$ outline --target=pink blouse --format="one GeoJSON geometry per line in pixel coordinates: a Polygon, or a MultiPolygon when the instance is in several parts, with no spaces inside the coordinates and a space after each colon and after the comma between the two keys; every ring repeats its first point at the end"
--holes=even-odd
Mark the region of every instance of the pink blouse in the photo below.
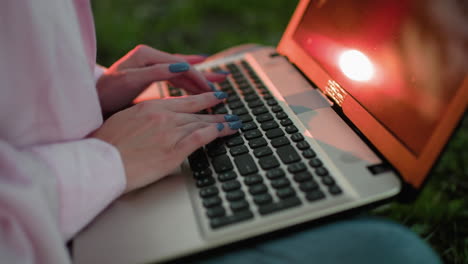
{"type": "Polygon", "coordinates": [[[103,122],[95,84],[94,73],[96,48],[92,15],[89,0],[11,0],[2,2],[0,10],[0,219],[0,259],[2,263],[70,263],[64,244],[124,190],[125,178],[123,166],[118,151],[112,146],[100,140],[87,138],[88,134],[100,126],[103,122]]]}

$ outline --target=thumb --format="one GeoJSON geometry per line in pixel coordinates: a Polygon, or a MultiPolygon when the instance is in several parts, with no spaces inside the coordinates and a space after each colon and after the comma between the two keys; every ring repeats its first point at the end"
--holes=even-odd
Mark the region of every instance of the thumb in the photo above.
{"type": "Polygon", "coordinates": [[[182,74],[190,70],[190,64],[183,62],[167,64],[157,64],[141,68],[137,68],[129,69],[125,70],[127,75],[127,79],[132,85],[139,86],[146,85],[153,82],[158,81],[162,81],[167,80],[182,74]]]}

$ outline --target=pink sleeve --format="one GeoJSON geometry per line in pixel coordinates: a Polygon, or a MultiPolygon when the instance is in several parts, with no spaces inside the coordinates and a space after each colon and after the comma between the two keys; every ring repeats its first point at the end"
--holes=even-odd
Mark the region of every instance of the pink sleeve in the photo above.
{"type": "Polygon", "coordinates": [[[19,150],[0,140],[0,259],[6,263],[62,263],[67,262],[68,257],[64,248],[64,241],[70,238],[85,225],[123,191],[125,184],[124,170],[117,150],[106,143],[95,139],[85,139],[80,141],[39,146],[28,149],[19,150]]]}

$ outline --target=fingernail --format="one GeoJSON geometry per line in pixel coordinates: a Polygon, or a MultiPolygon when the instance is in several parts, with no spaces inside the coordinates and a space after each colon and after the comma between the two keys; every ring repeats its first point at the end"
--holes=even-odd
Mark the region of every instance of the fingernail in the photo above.
{"type": "Polygon", "coordinates": [[[182,62],[181,63],[177,63],[171,64],[169,66],[169,71],[173,73],[175,73],[184,72],[189,70],[190,66],[188,63],[182,62]]]}
{"type": "Polygon", "coordinates": [[[239,116],[235,115],[228,114],[224,116],[224,119],[228,122],[234,121],[238,121],[239,120],[239,116]]]}
{"type": "Polygon", "coordinates": [[[224,129],[224,125],[221,123],[217,123],[216,127],[218,131],[222,131],[224,129]]]}
{"type": "Polygon", "coordinates": [[[208,81],[208,85],[209,85],[212,91],[218,91],[215,86],[212,82],[208,81]]]}
{"type": "Polygon", "coordinates": [[[231,72],[220,70],[219,71],[215,71],[215,73],[227,75],[232,73],[231,72]]]}
{"type": "Polygon", "coordinates": [[[243,124],[242,121],[233,121],[235,122],[230,122],[228,123],[229,127],[233,130],[237,130],[241,128],[242,128],[243,124]]]}
{"type": "Polygon", "coordinates": [[[219,91],[218,91],[214,93],[214,96],[218,99],[224,99],[228,97],[227,93],[219,91]]]}

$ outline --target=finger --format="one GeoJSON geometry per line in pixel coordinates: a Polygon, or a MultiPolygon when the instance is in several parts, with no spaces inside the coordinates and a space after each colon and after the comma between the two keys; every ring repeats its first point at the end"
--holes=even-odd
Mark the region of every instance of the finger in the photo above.
{"type": "Polygon", "coordinates": [[[126,80],[130,83],[135,86],[142,86],[157,81],[161,81],[171,79],[181,75],[185,73],[190,70],[190,64],[183,62],[167,64],[158,64],[146,67],[140,68],[136,68],[128,69],[124,71],[126,75],[126,80]]]}
{"type": "Polygon", "coordinates": [[[210,91],[211,91],[211,87],[209,86],[208,81],[203,74],[194,68],[192,67],[189,71],[184,74],[183,76],[187,78],[199,89],[205,92],[210,91]]]}
{"type": "Polygon", "coordinates": [[[206,92],[206,91],[201,89],[193,82],[189,79],[184,77],[185,76],[179,76],[181,77],[171,79],[169,82],[175,87],[183,89],[190,94],[198,94],[206,92]]]}
{"type": "Polygon", "coordinates": [[[206,60],[207,56],[203,55],[194,55],[176,54],[172,54],[175,56],[184,60],[193,65],[193,64],[197,64],[202,62],[206,60]]]}
{"type": "Polygon", "coordinates": [[[192,114],[180,113],[182,114],[178,114],[178,119],[176,124],[179,125],[184,125],[190,123],[197,122],[214,123],[231,122],[240,120],[239,116],[235,115],[228,114],[224,115],[220,115],[198,114],[192,114]]]}
{"type": "Polygon", "coordinates": [[[197,149],[211,142],[217,138],[234,134],[242,127],[242,121],[236,121],[234,122],[224,123],[212,124],[206,127],[203,127],[195,130],[191,133],[181,139],[176,145],[176,146],[184,156],[188,156],[189,154],[193,152],[197,149]]]}
{"type": "Polygon", "coordinates": [[[226,93],[218,91],[219,92],[210,92],[196,95],[192,95],[188,96],[164,99],[163,100],[166,104],[167,109],[175,112],[184,113],[195,113],[214,106],[220,103],[227,97],[226,93]]]}
{"type": "Polygon", "coordinates": [[[208,81],[215,82],[221,82],[225,80],[230,73],[228,72],[205,72],[203,73],[205,77],[208,81]]]}

